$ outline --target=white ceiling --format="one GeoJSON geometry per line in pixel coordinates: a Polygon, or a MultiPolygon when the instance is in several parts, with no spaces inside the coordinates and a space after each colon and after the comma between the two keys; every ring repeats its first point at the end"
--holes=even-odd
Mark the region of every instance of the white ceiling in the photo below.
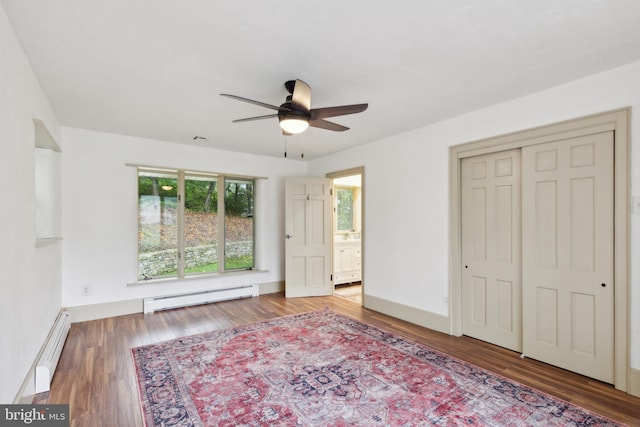
{"type": "Polygon", "coordinates": [[[300,78],[313,88],[312,107],[369,102],[369,109],[363,113],[331,119],[352,129],[341,133],[316,129],[288,138],[289,157],[298,158],[303,137],[305,160],[375,140],[576,79],[640,59],[640,0],[409,0],[401,1],[357,0],[289,1],[275,0],[0,0],[62,125],[279,157],[283,155],[284,139],[275,119],[235,124],[231,120],[270,113],[274,111],[219,96],[226,92],[276,105],[285,101],[284,81],[300,78]],[[205,136],[210,140],[193,142],[194,135],[205,136]]]}

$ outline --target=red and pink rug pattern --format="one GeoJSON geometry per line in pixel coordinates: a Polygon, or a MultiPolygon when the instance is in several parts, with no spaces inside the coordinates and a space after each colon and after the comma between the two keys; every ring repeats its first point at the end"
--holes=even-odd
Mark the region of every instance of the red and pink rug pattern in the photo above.
{"type": "Polygon", "coordinates": [[[314,312],[279,318],[239,327],[205,333],[132,349],[145,423],[149,426],[475,426],[614,426],[621,425],[598,415],[376,327],[326,309],[314,312]]]}

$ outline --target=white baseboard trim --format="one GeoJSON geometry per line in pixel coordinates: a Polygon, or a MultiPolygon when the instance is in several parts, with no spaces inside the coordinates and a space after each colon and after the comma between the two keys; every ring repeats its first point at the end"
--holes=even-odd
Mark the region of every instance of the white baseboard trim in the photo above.
{"type": "Polygon", "coordinates": [[[450,334],[450,322],[449,317],[437,314],[431,312],[384,299],[367,294],[364,297],[365,307],[402,320],[421,326],[447,334],[450,334]]]}
{"type": "Polygon", "coordinates": [[[136,298],[138,299],[116,301],[112,302],[94,304],[69,307],[64,309],[70,313],[72,323],[88,321],[143,312],[143,298],[136,298]]]}
{"type": "Polygon", "coordinates": [[[14,404],[31,404],[35,396],[35,369],[37,361],[37,357],[36,359],[30,368],[23,382],[14,399],[11,403],[14,404]]]}
{"type": "Polygon", "coordinates": [[[284,281],[276,281],[278,282],[273,282],[263,283],[259,284],[260,291],[260,295],[267,294],[283,292],[285,288],[284,283],[284,281]]]}
{"type": "MultiPolygon", "coordinates": [[[[69,307],[63,308],[71,314],[71,319],[72,323],[94,320],[124,315],[139,313],[143,313],[143,304],[144,298],[136,298],[138,299],[125,300],[103,303],[69,307]]],[[[276,293],[284,290],[284,281],[270,282],[259,284],[259,293],[262,294],[276,293]]]]}
{"type": "Polygon", "coordinates": [[[630,368],[629,373],[629,382],[628,386],[627,393],[640,398],[640,370],[632,368],[630,368]]]}

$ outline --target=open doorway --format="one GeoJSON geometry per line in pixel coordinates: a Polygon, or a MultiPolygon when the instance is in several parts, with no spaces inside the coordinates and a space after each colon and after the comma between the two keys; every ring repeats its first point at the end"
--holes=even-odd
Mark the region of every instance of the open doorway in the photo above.
{"type": "Polygon", "coordinates": [[[346,171],[332,173],[327,176],[332,179],[333,225],[333,272],[334,294],[348,299],[363,306],[363,240],[364,236],[363,229],[363,167],[346,171]]]}

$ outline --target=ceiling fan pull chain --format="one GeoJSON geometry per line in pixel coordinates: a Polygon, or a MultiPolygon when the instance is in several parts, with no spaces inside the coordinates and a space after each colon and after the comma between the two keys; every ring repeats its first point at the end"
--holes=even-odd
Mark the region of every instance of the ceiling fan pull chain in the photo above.
{"type": "Polygon", "coordinates": [[[284,158],[287,158],[287,137],[288,136],[284,135],[284,147],[285,145],[284,154],[284,158]]]}
{"type": "Polygon", "coordinates": [[[304,156],[304,136],[302,133],[301,138],[301,157],[303,160],[304,156]]]}

